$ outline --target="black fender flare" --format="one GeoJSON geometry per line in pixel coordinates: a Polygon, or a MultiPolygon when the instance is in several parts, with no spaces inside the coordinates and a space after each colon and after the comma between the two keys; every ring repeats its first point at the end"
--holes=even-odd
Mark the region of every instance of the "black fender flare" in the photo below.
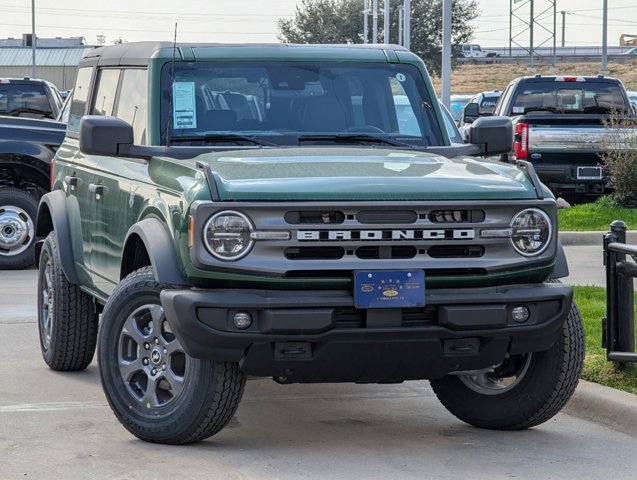
{"type": "Polygon", "coordinates": [[[150,217],[144,219],[130,227],[127,233],[124,250],[128,246],[131,236],[135,235],[139,237],[143,243],[145,247],[149,257],[156,281],[160,283],[175,285],[184,285],[187,283],[184,278],[181,268],[178,261],[173,240],[165,224],[160,220],[154,217],[150,217]]]}
{"type": "Polygon", "coordinates": [[[557,243],[556,255],[554,267],[552,273],[551,271],[550,279],[554,279],[563,278],[569,276],[569,270],[566,257],[564,251],[563,247],[561,243],[558,238],[557,243]]]}
{"type": "Polygon", "coordinates": [[[61,267],[68,281],[74,284],[81,284],[75,266],[75,261],[72,246],[72,240],[66,202],[66,194],[61,190],[56,190],[46,194],[41,199],[38,208],[36,224],[36,236],[41,239],[35,244],[35,262],[39,267],[39,259],[43,244],[43,239],[54,229],[58,240],[58,249],[60,256],[61,267]],[[43,213],[48,210],[48,215],[43,213]]]}

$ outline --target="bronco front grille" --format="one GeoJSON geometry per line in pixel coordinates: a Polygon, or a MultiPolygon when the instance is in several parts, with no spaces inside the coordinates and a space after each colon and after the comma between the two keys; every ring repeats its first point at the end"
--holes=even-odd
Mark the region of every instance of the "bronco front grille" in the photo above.
{"type": "MultiPolygon", "coordinates": [[[[524,208],[542,208],[554,219],[556,210],[553,199],[540,200],[487,200],[480,202],[454,200],[430,202],[381,201],[323,202],[232,202],[232,210],[240,212],[252,221],[255,235],[252,248],[245,257],[233,262],[217,260],[209,254],[205,245],[192,250],[193,263],[197,266],[218,268],[224,271],[290,278],[320,278],[351,277],[353,271],[374,269],[385,270],[423,269],[427,276],[471,275],[475,272],[511,271],[520,268],[528,268],[531,264],[547,264],[555,253],[555,249],[549,249],[537,258],[530,259],[517,254],[507,234],[513,217],[524,208]]],[[[196,225],[205,225],[208,218],[229,206],[203,202],[195,209],[196,225]]]]}

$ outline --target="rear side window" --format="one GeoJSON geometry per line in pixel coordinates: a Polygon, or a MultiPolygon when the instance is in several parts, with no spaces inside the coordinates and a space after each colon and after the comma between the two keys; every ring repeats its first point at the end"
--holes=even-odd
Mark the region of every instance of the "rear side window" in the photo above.
{"type": "Polygon", "coordinates": [[[145,144],[146,140],[147,98],[147,71],[140,69],[125,69],[123,73],[119,98],[117,104],[116,115],[133,126],[134,134],[134,140],[136,144],[145,144]]]}
{"type": "Polygon", "coordinates": [[[531,82],[523,85],[517,90],[512,109],[512,115],[534,112],[544,113],[575,114],[588,113],[592,114],[627,113],[628,108],[619,85],[614,83],[591,80],[581,81],[562,81],[548,80],[544,82],[531,82]]]}
{"type": "Polygon", "coordinates": [[[86,107],[88,99],[91,80],[93,72],[93,67],[83,67],[78,70],[75,86],[73,91],[67,129],[72,132],[79,132],[79,124],[82,117],[86,112],[86,107]]]}
{"type": "Polygon", "coordinates": [[[120,69],[108,69],[100,71],[98,83],[91,110],[92,115],[112,116],[114,108],[118,82],[120,73],[120,69]]]}

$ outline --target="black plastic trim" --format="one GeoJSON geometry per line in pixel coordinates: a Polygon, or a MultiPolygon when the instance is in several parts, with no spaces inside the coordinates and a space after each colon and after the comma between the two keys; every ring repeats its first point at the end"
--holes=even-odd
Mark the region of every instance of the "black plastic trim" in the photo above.
{"type": "Polygon", "coordinates": [[[564,278],[569,276],[569,269],[568,264],[563,247],[559,239],[558,238],[557,243],[556,254],[554,266],[553,270],[549,278],[552,279],[564,278]]]}
{"type": "Polygon", "coordinates": [[[182,269],[177,261],[178,256],[174,246],[174,242],[165,225],[159,219],[151,217],[143,220],[131,226],[127,233],[126,238],[125,245],[127,245],[131,235],[138,235],[144,244],[148,253],[154,273],[157,282],[174,285],[186,285],[187,283],[182,273],[182,269]]]}
{"type": "MultiPolygon", "coordinates": [[[[56,190],[43,196],[40,201],[36,223],[36,235],[39,237],[46,237],[50,232],[44,230],[45,223],[41,216],[43,209],[43,205],[46,205],[50,214],[52,224],[58,240],[58,248],[62,269],[69,283],[77,284],[81,283],[75,267],[75,260],[72,248],[72,242],[68,214],[66,206],[66,194],[61,190],[56,190]]],[[[36,245],[36,255],[40,255],[41,247],[36,245]]],[[[36,257],[36,263],[39,263],[39,258],[36,257]]]]}
{"type": "MultiPolygon", "coordinates": [[[[454,320],[453,315],[447,315],[442,323],[412,327],[374,326],[368,323],[366,328],[337,328],[330,319],[333,311],[339,307],[353,307],[353,299],[349,291],[283,291],[212,289],[164,290],[161,294],[161,302],[171,327],[189,355],[198,358],[213,358],[218,361],[247,361],[248,352],[279,342],[306,342],[322,348],[333,343],[341,345],[333,351],[348,355],[346,346],[351,346],[349,352],[365,350],[365,345],[374,350],[383,345],[400,353],[400,345],[433,346],[427,355],[433,355],[443,341],[471,337],[479,338],[483,345],[503,340],[504,350],[500,353],[523,353],[548,349],[559,336],[572,302],[571,286],[559,284],[528,284],[519,286],[472,289],[450,289],[429,291],[426,297],[427,305],[438,305],[442,312],[463,309],[463,320],[471,317],[471,310],[482,319],[478,325],[454,320]],[[513,305],[528,304],[534,312],[551,312],[548,318],[537,318],[528,325],[502,325],[504,312],[513,305]],[[255,321],[247,330],[239,330],[232,325],[232,315],[238,311],[251,313],[255,321]],[[484,320],[495,311],[503,312],[497,325],[484,320]],[[292,329],[291,308],[298,326],[292,329]],[[280,333],[279,322],[285,325],[285,333],[280,333]],[[312,321],[305,324],[304,319],[307,314],[312,321]]],[[[259,374],[274,375],[278,372],[274,362],[270,373],[265,366],[254,366],[259,374]]],[[[458,369],[451,368],[445,372],[436,367],[436,375],[443,375],[458,369]]],[[[407,359],[401,357],[390,360],[400,364],[407,359]]]]}

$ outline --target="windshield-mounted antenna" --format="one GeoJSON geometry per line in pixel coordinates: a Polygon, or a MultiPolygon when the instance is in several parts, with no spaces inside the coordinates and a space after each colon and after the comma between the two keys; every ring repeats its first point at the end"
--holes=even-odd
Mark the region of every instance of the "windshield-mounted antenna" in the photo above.
{"type": "Polygon", "coordinates": [[[174,82],[174,71],[176,59],[177,39],[177,28],[178,24],[175,22],[174,32],[173,49],[173,53],[171,65],[170,82],[170,87],[168,109],[167,121],[166,130],[166,146],[170,146],[171,136],[171,118],[173,114],[172,110],[173,108],[174,82]]]}

